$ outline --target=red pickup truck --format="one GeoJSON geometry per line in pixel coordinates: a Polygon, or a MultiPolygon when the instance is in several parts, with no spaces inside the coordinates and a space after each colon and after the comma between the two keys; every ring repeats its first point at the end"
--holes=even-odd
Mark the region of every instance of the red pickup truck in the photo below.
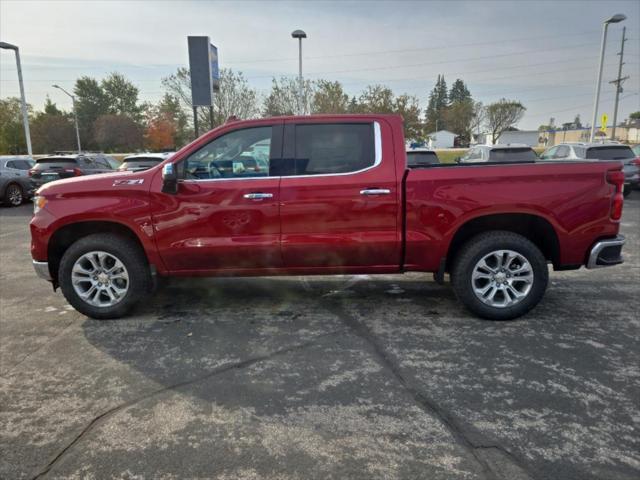
{"type": "Polygon", "coordinates": [[[438,164],[407,168],[402,117],[391,115],[320,115],[231,122],[212,130],[151,170],[77,177],[48,183],[38,191],[31,225],[33,262],[37,273],[60,287],[67,300],[80,312],[94,318],[120,318],[153,289],[155,276],[255,276],[332,274],[387,274],[413,271],[432,272],[440,283],[448,272],[456,294],[469,310],[486,319],[510,319],[525,314],[540,301],[548,284],[548,263],[558,270],[602,267],[621,263],[624,238],[618,234],[622,211],[624,174],[620,162],[438,164]]]}

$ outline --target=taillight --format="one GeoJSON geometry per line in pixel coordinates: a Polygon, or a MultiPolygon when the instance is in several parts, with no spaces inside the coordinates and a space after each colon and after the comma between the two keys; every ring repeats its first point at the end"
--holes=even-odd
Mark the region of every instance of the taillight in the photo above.
{"type": "Polygon", "coordinates": [[[632,163],[630,164],[632,164],[636,166],[640,167],[640,157],[637,158],[630,162],[632,163]]]}
{"type": "Polygon", "coordinates": [[[83,174],[81,170],[78,168],[75,168],[71,169],[65,169],[64,171],[67,173],[71,173],[75,176],[79,176],[83,174]]]}
{"type": "Polygon", "coordinates": [[[29,169],[28,172],[28,176],[31,177],[33,176],[36,171],[35,169],[29,169]]]}
{"type": "Polygon", "coordinates": [[[621,220],[624,200],[623,194],[624,182],[624,173],[620,170],[609,170],[606,177],[608,183],[614,185],[615,189],[611,206],[610,217],[613,220],[621,220]]]}

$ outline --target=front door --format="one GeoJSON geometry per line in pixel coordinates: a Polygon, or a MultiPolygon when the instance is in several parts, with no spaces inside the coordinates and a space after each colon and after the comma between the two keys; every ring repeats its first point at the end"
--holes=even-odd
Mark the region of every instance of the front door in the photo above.
{"type": "Polygon", "coordinates": [[[283,163],[289,161],[294,165],[293,171],[283,174],[280,186],[282,242],[282,251],[284,266],[291,269],[326,269],[327,273],[343,271],[367,271],[371,268],[396,268],[400,265],[401,245],[399,218],[400,193],[397,186],[391,127],[385,123],[366,121],[347,123],[321,123],[313,119],[306,121],[301,119],[285,124],[283,163]],[[388,140],[383,145],[382,136],[388,140]]]}
{"type": "Polygon", "coordinates": [[[153,215],[156,240],[161,257],[169,270],[176,272],[206,273],[215,270],[219,272],[248,272],[253,269],[277,268],[282,266],[280,250],[279,195],[279,177],[270,176],[270,161],[280,155],[282,126],[274,123],[228,131],[176,163],[180,177],[177,195],[163,194],[153,215]]]}

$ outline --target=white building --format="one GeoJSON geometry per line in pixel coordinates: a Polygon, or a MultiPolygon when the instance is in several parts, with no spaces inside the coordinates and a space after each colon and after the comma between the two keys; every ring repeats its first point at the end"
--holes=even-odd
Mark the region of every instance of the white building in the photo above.
{"type": "Polygon", "coordinates": [[[506,131],[501,134],[498,139],[497,143],[502,144],[524,144],[533,147],[537,147],[539,143],[540,132],[536,130],[529,131],[519,130],[515,130],[511,131],[506,131]]]}
{"type": "Polygon", "coordinates": [[[428,144],[429,148],[434,149],[454,148],[454,141],[457,136],[459,136],[454,133],[446,130],[439,130],[441,131],[433,132],[428,134],[429,139],[428,144]]]}

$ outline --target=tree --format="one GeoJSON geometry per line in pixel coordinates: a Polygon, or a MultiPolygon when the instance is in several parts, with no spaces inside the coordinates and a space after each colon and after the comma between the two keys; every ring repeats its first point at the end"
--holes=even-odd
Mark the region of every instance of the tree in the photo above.
{"type": "MultiPolygon", "coordinates": [[[[22,154],[27,153],[25,136],[24,133],[21,108],[21,99],[14,97],[10,97],[5,99],[0,99],[0,153],[5,154],[22,154]]],[[[32,108],[28,106],[29,112],[32,108]]]]}
{"type": "Polygon", "coordinates": [[[138,88],[121,74],[114,72],[108,77],[102,80],[101,86],[106,104],[108,113],[116,115],[127,115],[136,121],[140,121],[142,110],[138,103],[138,96],[139,92],[138,88]]]}
{"type": "Polygon", "coordinates": [[[446,83],[443,75],[438,75],[436,83],[429,96],[428,105],[426,111],[426,129],[430,132],[446,129],[446,124],[443,113],[448,106],[448,95],[446,83]]]}
{"type": "Polygon", "coordinates": [[[400,114],[404,120],[404,131],[406,139],[415,140],[422,140],[425,136],[424,125],[421,120],[421,112],[418,99],[414,96],[404,94],[397,97],[394,101],[394,105],[393,109],[394,113],[400,114]]]}
{"type": "Polygon", "coordinates": [[[31,133],[33,148],[34,152],[43,153],[52,153],[59,150],[75,150],[77,146],[75,127],[71,116],[61,113],[46,113],[46,111],[37,114],[31,123],[31,133]]]}
{"type": "Polygon", "coordinates": [[[391,89],[382,85],[370,85],[361,94],[358,101],[358,109],[360,113],[394,113],[394,95],[391,89]]]}
{"type": "Polygon", "coordinates": [[[151,120],[148,125],[144,135],[144,139],[145,147],[153,151],[171,150],[175,149],[175,140],[176,126],[173,120],[166,114],[162,114],[151,120]]]}
{"type": "Polygon", "coordinates": [[[57,105],[51,101],[48,95],[46,97],[44,109],[44,113],[50,115],[63,115],[62,111],[58,109],[57,105]]]}
{"type": "Polygon", "coordinates": [[[141,127],[131,118],[125,115],[115,115],[109,114],[100,116],[96,121],[94,126],[95,134],[95,141],[99,148],[105,151],[115,151],[122,152],[133,151],[141,148],[143,143],[143,136],[141,127]]]}
{"type": "Polygon", "coordinates": [[[78,79],[75,84],[74,91],[76,98],[76,109],[81,138],[83,139],[83,147],[86,149],[95,149],[97,144],[94,138],[94,124],[98,117],[109,113],[108,99],[100,85],[95,79],[85,76],[78,79]]]}
{"type": "MultiPolygon", "coordinates": [[[[230,69],[220,69],[220,90],[213,93],[214,127],[223,123],[230,117],[234,116],[240,119],[253,118],[259,114],[257,90],[251,88],[241,72],[235,72],[230,69]]],[[[193,107],[192,102],[190,72],[185,68],[179,68],[176,73],[162,79],[162,84],[166,93],[164,101],[166,107],[174,113],[176,121],[176,135],[181,137],[188,133],[193,124],[193,107]]],[[[201,108],[198,112],[198,120],[200,125],[210,125],[209,112],[201,108]]]]}
{"type": "Polygon", "coordinates": [[[337,81],[333,82],[325,80],[318,80],[316,83],[312,105],[312,113],[342,114],[349,112],[349,97],[344,91],[341,83],[337,81]]]}
{"type": "Polygon", "coordinates": [[[502,133],[519,122],[522,118],[526,109],[520,102],[504,99],[489,105],[486,112],[487,118],[487,125],[492,135],[492,142],[495,144],[502,133]]]}
{"type": "MultiPolygon", "coordinates": [[[[293,115],[298,113],[299,109],[299,82],[298,78],[282,77],[278,80],[273,77],[271,90],[269,94],[265,99],[263,103],[263,116],[293,115]]],[[[302,112],[307,113],[313,111],[314,85],[312,81],[308,80],[303,80],[302,93],[302,112]]]]}
{"type": "Polygon", "coordinates": [[[475,107],[473,100],[470,97],[463,100],[457,100],[450,105],[444,112],[444,119],[448,129],[458,135],[458,142],[462,145],[468,145],[471,139],[472,127],[474,125],[475,107]]]}
{"type": "Polygon", "coordinates": [[[188,116],[181,107],[179,99],[172,95],[166,93],[158,104],[153,115],[150,116],[150,120],[153,120],[154,116],[171,120],[175,128],[173,136],[173,145],[177,148],[184,146],[192,138],[193,134],[189,127],[189,123],[188,116]]]}
{"type": "Polygon", "coordinates": [[[453,104],[457,102],[466,102],[471,100],[471,95],[469,91],[464,82],[460,79],[456,79],[451,88],[449,92],[448,99],[450,104],[453,104]]]}
{"type": "Polygon", "coordinates": [[[637,112],[633,112],[629,115],[629,119],[632,120],[639,120],[640,118],[640,111],[635,111],[637,112]]]}
{"type": "Polygon", "coordinates": [[[471,120],[470,127],[471,133],[473,134],[474,130],[479,137],[480,133],[480,130],[486,119],[486,108],[482,102],[478,101],[473,103],[473,116],[471,120]]]}

